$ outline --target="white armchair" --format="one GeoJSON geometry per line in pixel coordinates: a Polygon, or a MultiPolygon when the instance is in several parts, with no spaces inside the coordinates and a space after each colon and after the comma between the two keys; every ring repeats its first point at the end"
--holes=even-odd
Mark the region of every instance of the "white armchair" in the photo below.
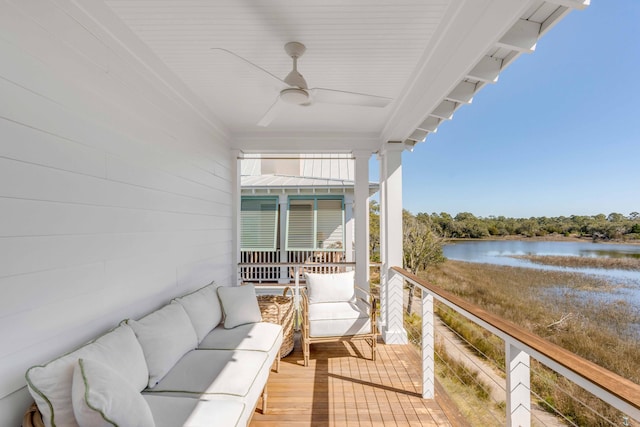
{"type": "Polygon", "coordinates": [[[372,360],[376,359],[376,299],[367,291],[354,285],[354,271],[344,273],[324,274],[305,273],[306,283],[306,289],[302,293],[302,334],[304,365],[308,367],[311,344],[325,342],[364,340],[370,345],[372,353],[372,360]]]}

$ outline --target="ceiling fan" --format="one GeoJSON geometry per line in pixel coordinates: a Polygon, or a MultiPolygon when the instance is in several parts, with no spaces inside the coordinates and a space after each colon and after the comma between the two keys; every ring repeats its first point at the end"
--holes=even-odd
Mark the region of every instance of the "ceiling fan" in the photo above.
{"type": "Polygon", "coordinates": [[[280,90],[275,101],[256,125],[266,127],[283,111],[287,104],[306,106],[317,103],[340,104],[358,106],[383,108],[391,102],[390,98],[366,94],[329,89],[321,88],[308,88],[307,82],[297,69],[297,60],[306,52],[306,47],[301,42],[290,42],[284,45],[285,52],[293,59],[293,69],[285,78],[281,79],[268,71],[244,58],[226,49],[219,49],[235,56],[255,68],[265,73],[278,82],[280,90]]]}

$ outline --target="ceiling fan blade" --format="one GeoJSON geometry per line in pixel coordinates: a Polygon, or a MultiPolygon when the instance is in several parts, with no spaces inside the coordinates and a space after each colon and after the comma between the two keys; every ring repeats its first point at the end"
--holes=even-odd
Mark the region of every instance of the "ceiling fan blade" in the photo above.
{"type": "Polygon", "coordinates": [[[390,98],[382,97],[378,96],[358,93],[320,88],[313,88],[310,91],[313,102],[350,105],[384,108],[393,100],[390,98]]]}
{"type": "Polygon", "coordinates": [[[279,96],[269,109],[260,120],[257,124],[258,126],[265,127],[269,126],[272,121],[281,113],[285,106],[285,103],[281,100],[279,96]]]}
{"type": "Polygon", "coordinates": [[[257,70],[261,72],[272,79],[276,83],[279,90],[290,87],[284,80],[283,80],[278,77],[267,70],[237,54],[232,51],[222,48],[211,48],[211,50],[220,52],[231,56],[240,61],[245,65],[249,66],[255,70],[257,70]]]}

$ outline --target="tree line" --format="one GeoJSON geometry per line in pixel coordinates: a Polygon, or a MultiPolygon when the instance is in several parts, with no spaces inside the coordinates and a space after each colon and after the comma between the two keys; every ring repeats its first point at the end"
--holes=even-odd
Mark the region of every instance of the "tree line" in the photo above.
{"type": "Polygon", "coordinates": [[[456,217],[444,212],[430,214],[418,213],[415,217],[434,224],[434,232],[444,238],[483,238],[495,236],[519,236],[530,237],[557,234],[566,236],[587,237],[604,240],[617,239],[640,239],[640,216],[639,212],[633,212],[626,216],[620,213],[601,214],[590,216],[578,215],[550,217],[513,218],[502,216],[477,217],[469,212],[458,213],[456,217]]]}
{"type": "MultiPolygon", "coordinates": [[[[640,239],[640,213],[632,212],[627,215],[619,213],[601,214],[589,216],[583,215],[578,215],[551,217],[514,218],[501,216],[478,217],[468,212],[463,212],[453,216],[447,212],[437,213],[419,213],[415,215],[405,210],[403,221],[403,225],[414,220],[429,227],[436,235],[444,239],[459,238],[480,238],[514,236],[532,237],[556,234],[565,236],[586,237],[596,240],[624,239],[625,240],[640,239]]],[[[379,207],[376,201],[371,201],[370,208],[372,253],[378,244],[379,237],[379,207]]]]}
{"type": "MultiPolygon", "coordinates": [[[[419,213],[415,215],[404,209],[403,214],[403,267],[416,274],[431,266],[444,262],[443,245],[449,238],[481,238],[515,236],[534,237],[554,234],[567,236],[588,237],[597,240],[624,239],[625,240],[640,239],[640,214],[634,211],[627,216],[619,213],[602,214],[587,216],[512,218],[502,216],[478,217],[468,212],[458,213],[455,217],[447,213],[419,213]]],[[[376,201],[370,201],[370,255],[372,261],[379,261],[380,229],[379,206],[376,201]]],[[[407,312],[411,313],[412,293],[411,291],[407,312]]]]}

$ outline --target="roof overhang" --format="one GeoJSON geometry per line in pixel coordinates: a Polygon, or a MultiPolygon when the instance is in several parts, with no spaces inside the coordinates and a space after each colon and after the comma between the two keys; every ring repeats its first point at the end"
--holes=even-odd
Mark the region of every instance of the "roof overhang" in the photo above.
{"type": "MultiPolygon", "coordinates": [[[[270,194],[274,195],[279,194],[295,195],[316,194],[316,195],[353,193],[355,183],[351,180],[345,180],[325,178],[319,178],[299,176],[291,176],[272,174],[264,175],[247,175],[241,176],[241,191],[243,195],[259,195],[270,194]]],[[[374,195],[379,189],[379,184],[374,182],[369,182],[369,192],[370,196],[374,195]]]]}
{"type": "Polygon", "coordinates": [[[408,2],[351,0],[329,6],[320,1],[275,0],[259,3],[219,0],[215,2],[122,0],[106,0],[82,4],[83,10],[116,39],[147,69],[151,69],[170,89],[170,95],[183,101],[229,142],[231,148],[248,153],[377,151],[388,141],[402,141],[408,148],[422,141],[462,106],[471,103],[478,90],[497,81],[500,73],[521,54],[534,52],[538,39],[572,10],[585,8],[591,0],[417,0],[408,2]],[[257,126],[260,117],[272,104],[278,92],[264,83],[265,74],[260,67],[279,80],[291,69],[291,62],[281,48],[292,39],[307,44],[307,51],[299,64],[299,69],[313,86],[380,95],[393,99],[386,108],[314,105],[310,107],[291,107],[268,127],[257,126]],[[254,63],[253,67],[224,53],[225,49],[254,63]]]}

